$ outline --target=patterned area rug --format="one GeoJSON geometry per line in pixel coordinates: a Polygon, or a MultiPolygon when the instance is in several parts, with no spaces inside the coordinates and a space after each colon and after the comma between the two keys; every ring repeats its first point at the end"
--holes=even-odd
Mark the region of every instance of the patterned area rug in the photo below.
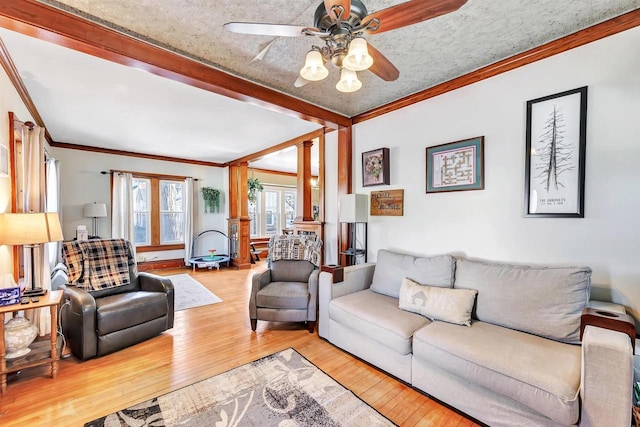
{"type": "Polygon", "coordinates": [[[150,400],[85,424],[85,427],[138,426],[213,426],[217,427],[238,426],[276,426],[283,427],[306,426],[393,426],[391,422],[308,361],[293,349],[287,349],[168,394],[150,400]]]}
{"type": "Polygon", "coordinates": [[[210,291],[199,282],[193,278],[188,274],[179,274],[175,275],[163,276],[169,278],[173,282],[175,295],[175,302],[174,300],[175,311],[222,302],[222,300],[210,291]]]}

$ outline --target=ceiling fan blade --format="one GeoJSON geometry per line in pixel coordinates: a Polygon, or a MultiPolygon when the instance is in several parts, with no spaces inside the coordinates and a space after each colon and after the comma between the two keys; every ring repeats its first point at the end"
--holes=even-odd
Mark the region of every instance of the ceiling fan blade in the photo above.
{"type": "Polygon", "coordinates": [[[295,87],[298,88],[302,87],[309,83],[310,81],[305,79],[301,76],[298,76],[294,84],[295,87]]]}
{"type": "Polygon", "coordinates": [[[372,34],[378,34],[384,32],[411,25],[455,11],[465,4],[468,0],[414,0],[396,5],[371,14],[364,18],[361,22],[366,22],[376,17],[380,22],[379,28],[365,31],[372,34]]]}
{"type": "Polygon", "coordinates": [[[264,58],[271,47],[277,40],[278,39],[274,39],[266,45],[250,62],[251,63],[258,61],[260,61],[264,58]]]}
{"type": "Polygon", "coordinates": [[[231,32],[237,33],[257,35],[279,36],[286,37],[296,37],[304,35],[302,31],[310,27],[292,25],[278,24],[256,23],[235,22],[232,22],[224,24],[224,29],[231,32]]]}
{"type": "Polygon", "coordinates": [[[372,56],[374,61],[369,70],[375,74],[383,80],[388,81],[394,81],[398,79],[400,73],[398,69],[381,53],[368,42],[368,53],[372,56]]]}
{"type": "Polygon", "coordinates": [[[351,0],[324,0],[324,4],[328,15],[333,19],[337,19],[337,17],[333,10],[333,6],[341,6],[344,10],[343,15],[342,13],[341,19],[345,21],[347,20],[351,13],[350,8],[351,4],[351,0]]]}

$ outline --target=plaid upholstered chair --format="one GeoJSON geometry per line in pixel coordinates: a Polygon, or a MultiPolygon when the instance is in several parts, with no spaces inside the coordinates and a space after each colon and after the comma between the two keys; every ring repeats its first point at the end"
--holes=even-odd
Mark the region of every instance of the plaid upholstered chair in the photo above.
{"type": "Polygon", "coordinates": [[[252,330],[256,330],[258,320],[285,322],[306,322],[310,333],[314,332],[317,316],[319,263],[322,241],[314,236],[288,235],[272,237],[269,242],[268,269],[253,276],[249,307],[250,322],[252,330]]]}
{"type": "Polygon", "coordinates": [[[97,240],[63,242],[63,261],[68,269],[68,284],[61,286],[69,306],[63,308],[61,314],[62,330],[74,355],[83,360],[111,353],[153,337],[174,326],[174,289],[170,280],[159,276],[138,272],[133,250],[130,242],[123,239],[95,239],[97,240]]]}

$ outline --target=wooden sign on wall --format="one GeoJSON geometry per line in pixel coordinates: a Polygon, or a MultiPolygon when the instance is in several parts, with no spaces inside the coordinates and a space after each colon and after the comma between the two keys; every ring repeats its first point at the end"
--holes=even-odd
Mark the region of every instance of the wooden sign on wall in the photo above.
{"type": "Polygon", "coordinates": [[[404,190],[395,190],[375,191],[371,192],[370,209],[370,215],[375,216],[403,216],[403,210],[404,190]]]}

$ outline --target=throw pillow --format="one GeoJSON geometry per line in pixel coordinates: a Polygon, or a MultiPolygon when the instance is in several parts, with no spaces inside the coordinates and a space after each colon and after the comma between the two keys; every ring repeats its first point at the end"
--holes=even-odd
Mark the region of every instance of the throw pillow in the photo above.
{"type": "Polygon", "coordinates": [[[451,323],[467,326],[471,326],[471,315],[478,290],[446,288],[422,285],[411,280],[405,277],[402,282],[399,300],[399,308],[408,311],[414,312],[422,315],[432,320],[439,320],[451,323]]]}
{"type": "Polygon", "coordinates": [[[402,278],[406,277],[421,283],[428,283],[432,286],[453,288],[456,260],[451,255],[441,255],[425,257],[420,257],[379,249],[377,256],[376,265],[372,282],[370,289],[375,292],[395,298],[399,297],[400,288],[402,284],[402,278]]]}

